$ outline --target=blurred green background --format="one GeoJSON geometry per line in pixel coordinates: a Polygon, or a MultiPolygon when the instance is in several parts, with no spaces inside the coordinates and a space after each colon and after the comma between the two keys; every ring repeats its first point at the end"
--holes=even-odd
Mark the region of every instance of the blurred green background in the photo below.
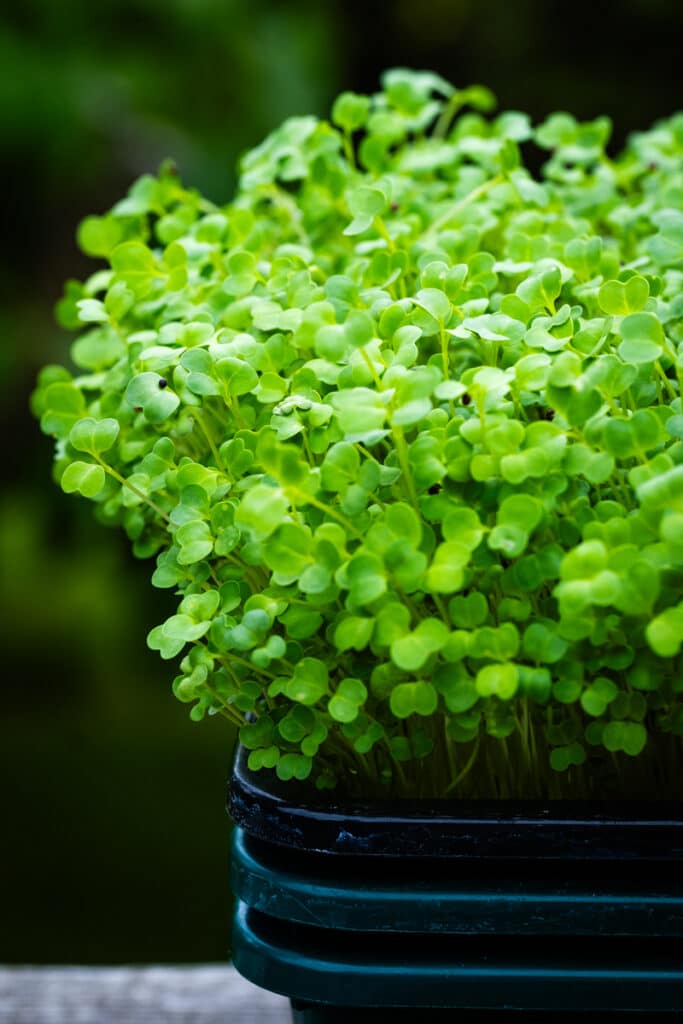
{"type": "Polygon", "coordinates": [[[112,206],[134,178],[172,155],[184,180],[220,203],[231,196],[236,158],[288,115],[312,112],[324,116],[340,90],[374,91],[382,68],[399,65],[436,70],[459,86],[480,81],[495,89],[503,107],[528,110],[537,119],[558,108],[587,118],[608,112],[614,119],[616,141],[681,107],[683,5],[677,0],[566,3],[549,0],[408,0],[375,4],[344,0],[281,3],[269,0],[23,0],[0,19],[0,174],[5,207],[0,306],[4,476],[0,500],[0,616],[4,672],[0,748],[6,793],[3,817],[1,961],[10,962],[221,961],[229,952],[228,841],[223,797],[234,738],[220,721],[193,725],[169,692],[174,669],[145,649],[146,632],[170,613],[173,595],[150,588],[150,566],[133,561],[122,538],[95,525],[86,504],[63,496],[50,480],[51,445],[28,415],[27,399],[40,364],[67,360],[70,339],[54,325],[52,311],[65,278],[85,276],[93,267],[75,248],[74,230],[81,217],[112,206]]]}

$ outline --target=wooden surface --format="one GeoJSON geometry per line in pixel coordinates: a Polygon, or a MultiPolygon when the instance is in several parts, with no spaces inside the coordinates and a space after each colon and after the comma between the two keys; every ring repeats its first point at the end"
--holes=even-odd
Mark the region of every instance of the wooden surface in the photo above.
{"type": "Polygon", "coordinates": [[[0,1024],[148,1024],[289,1024],[291,1019],[288,1000],[255,987],[226,965],[207,966],[86,968],[82,967],[0,967],[0,1024]]]}

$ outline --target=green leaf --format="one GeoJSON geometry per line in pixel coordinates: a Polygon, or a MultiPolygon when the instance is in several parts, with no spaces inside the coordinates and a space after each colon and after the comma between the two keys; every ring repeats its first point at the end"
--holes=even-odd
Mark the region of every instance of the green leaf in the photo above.
{"type": "Polygon", "coordinates": [[[274,724],[271,718],[265,716],[260,718],[255,722],[246,724],[241,726],[239,734],[240,742],[246,749],[251,751],[260,748],[267,748],[271,746],[274,734],[274,724]]]}
{"type": "Polygon", "coordinates": [[[539,500],[530,495],[524,494],[518,494],[506,497],[499,507],[497,515],[497,523],[515,526],[529,534],[539,525],[544,510],[539,500]]]}
{"type": "Polygon", "coordinates": [[[254,750],[250,752],[248,759],[248,766],[251,771],[258,771],[264,768],[272,769],[278,764],[280,757],[280,752],[277,746],[273,746],[267,748],[254,750]]]}
{"type": "Polygon", "coordinates": [[[286,716],[278,723],[278,731],[282,738],[289,742],[297,744],[306,736],[310,733],[314,725],[315,717],[307,707],[297,706],[290,710],[286,716]]]}
{"type": "Polygon", "coordinates": [[[236,296],[248,295],[252,290],[257,280],[256,265],[256,260],[253,253],[242,250],[236,250],[229,254],[224,263],[227,273],[227,277],[223,287],[227,293],[236,296]]]}
{"type": "Polygon", "coordinates": [[[368,388],[356,387],[333,393],[330,398],[339,426],[348,442],[374,443],[384,435],[383,428],[386,422],[387,412],[386,404],[381,395],[368,388]]]}
{"type": "Polygon", "coordinates": [[[144,298],[152,289],[158,273],[154,256],[150,249],[140,241],[128,241],[117,245],[111,252],[111,264],[117,279],[123,282],[133,293],[138,298],[144,298]]]}
{"type": "Polygon", "coordinates": [[[584,763],[586,759],[585,749],[578,743],[573,743],[565,746],[559,747],[551,751],[550,756],[550,763],[553,770],[559,772],[567,771],[573,765],[578,766],[584,763]]]}
{"type": "Polygon", "coordinates": [[[357,616],[348,616],[339,623],[334,634],[334,643],[338,650],[342,652],[352,649],[360,651],[364,649],[369,643],[372,635],[375,621],[373,618],[365,618],[357,616]]]}
{"type": "Polygon", "coordinates": [[[574,704],[581,694],[582,686],[579,680],[571,678],[563,678],[553,685],[553,697],[562,704],[574,704]]]}
{"type": "Polygon", "coordinates": [[[177,394],[167,386],[166,379],[154,372],[148,371],[133,377],[126,388],[125,397],[129,405],[141,409],[146,419],[151,423],[156,424],[161,423],[174,413],[180,404],[180,400],[177,394]]]}
{"type": "Polygon", "coordinates": [[[391,600],[382,606],[377,613],[374,640],[377,645],[388,647],[396,640],[401,638],[409,631],[411,616],[408,608],[397,600],[391,600]]]}
{"type": "Polygon", "coordinates": [[[220,381],[225,385],[229,395],[240,396],[252,392],[258,383],[258,375],[252,367],[242,360],[229,357],[216,361],[215,366],[215,372],[220,381]]]}
{"type": "Polygon", "coordinates": [[[637,496],[642,505],[650,509],[668,509],[678,511],[683,511],[683,466],[677,465],[650,477],[648,471],[648,476],[641,482],[636,483],[635,488],[637,496]]]}
{"type": "Polygon", "coordinates": [[[548,669],[526,666],[518,666],[519,686],[519,691],[539,704],[546,703],[551,694],[551,688],[552,678],[548,669]]]}
{"type": "Polygon", "coordinates": [[[41,429],[44,433],[55,435],[60,438],[67,437],[74,423],[82,417],[86,410],[84,396],[71,382],[63,381],[54,381],[48,385],[41,397],[42,412],[40,421],[41,429]]]}
{"type": "Polygon", "coordinates": [[[372,317],[366,312],[362,310],[352,310],[344,324],[344,336],[350,348],[359,348],[370,342],[375,333],[375,325],[372,317]]]}
{"type": "Polygon", "coordinates": [[[511,663],[503,663],[501,664],[490,664],[485,666],[478,671],[475,682],[477,693],[483,697],[497,696],[502,700],[509,700],[516,694],[519,684],[519,676],[517,666],[511,663]]]}
{"type": "Polygon", "coordinates": [[[328,712],[335,721],[346,723],[352,722],[357,719],[361,709],[367,698],[368,692],[365,686],[359,679],[345,678],[340,682],[328,704],[328,712]]]}
{"type": "Polygon", "coordinates": [[[456,543],[472,551],[476,549],[484,536],[484,531],[476,510],[463,506],[450,508],[444,517],[442,527],[443,536],[446,541],[456,543]]]}
{"type": "Polygon", "coordinates": [[[115,443],[119,433],[119,424],[117,420],[112,418],[97,420],[91,417],[87,417],[75,423],[70,432],[69,437],[70,444],[79,451],[94,455],[102,453],[110,449],[115,443]]]}
{"type": "MultiPolygon", "coordinates": [[[[123,281],[119,281],[113,283],[107,292],[104,302],[104,306],[107,314],[114,322],[121,320],[132,308],[135,302],[135,294],[127,287],[123,281]]],[[[119,348],[123,348],[122,347],[119,341],[119,348]]]]}
{"type": "Polygon", "coordinates": [[[185,642],[190,642],[200,639],[208,630],[210,626],[210,621],[206,620],[197,622],[192,616],[183,613],[179,613],[166,620],[162,626],[162,633],[168,638],[174,640],[181,640],[185,642]]]}
{"type": "Polygon", "coordinates": [[[221,602],[221,596],[218,591],[210,590],[200,594],[191,594],[186,596],[180,604],[180,612],[187,615],[196,622],[203,622],[212,618],[218,609],[221,602]]]}
{"type": "Polygon", "coordinates": [[[532,275],[518,286],[517,291],[519,298],[533,309],[546,309],[554,312],[554,304],[561,291],[562,284],[560,271],[558,267],[553,267],[536,275],[532,275]]]}
{"type": "Polygon", "coordinates": [[[435,288],[422,288],[417,294],[414,301],[417,305],[431,316],[435,322],[437,328],[446,324],[450,318],[452,313],[452,305],[447,295],[439,289],[435,288]]]}
{"type": "Polygon", "coordinates": [[[191,565],[204,559],[212,552],[214,543],[210,528],[207,523],[199,520],[193,520],[181,526],[176,532],[175,538],[180,548],[178,559],[179,565],[191,565]]]}
{"type": "Polygon", "coordinates": [[[283,781],[289,781],[293,778],[303,781],[310,775],[312,768],[312,759],[302,754],[290,753],[285,753],[279,758],[276,768],[276,773],[279,779],[283,781]]]}
{"type": "Polygon", "coordinates": [[[61,487],[67,493],[78,492],[88,498],[95,498],[103,489],[105,482],[105,470],[100,466],[85,462],[77,461],[68,465],[61,477],[61,487]]]}
{"type": "Polygon", "coordinates": [[[586,713],[594,717],[601,717],[605,712],[610,703],[615,699],[618,693],[618,689],[611,679],[604,677],[598,677],[593,684],[586,688],[581,695],[581,705],[586,713]]]}
{"type": "Polygon", "coordinates": [[[328,671],[326,665],[317,658],[305,657],[296,665],[293,676],[286,684],[285,692],[289,699],[306,706],[311,706],[317,703],[328,691],[328,671]]]}
{"type": "Polygon", "coordinates": [[[436,593],[452,593],[463,588],[465,581],[465,569],[470,559],[470,550],[462,544],[455,541],[450,541],[441,544],[437,547],[431,564],[427,572],[426,583],[429,590],[436,593]]]}
{"type": "Polygon", "coordinates": [[[413,631],[394,640],[391,645],[391,659],[400,668],[406,671],[415,671],[421,669],[430,657],[441,649],[447,641],[449,633],[448,629],[440,619],[428,618],[421,621],[413,631]]]}
{"type": "Polygon", "coordinates": [[[499,550],[508,558],[516,558],[525,550],[530,535],[539,523],[542,516],[542,506],[538,500],[527,494],[516,494],[505,498],[497,512],[497,523],[488,536],[488,546],[493,550],[499,550]]]}
{"type": "MultiPolygon", "coordinates": [[[[152,650],[158,651],[163,660],[169,660],[175,657],[183,648],[186,642],[181,638],[165,636],[162,626],[158,626],[151,630],[147,637],[147,646],[152,650]]],[[[190,699],[194,699],[194,688],[193,690],[190,699]]]]}
{"type": "Polygon", "coordinates": [[[289,508],[289,503],[282,490],[278,487],[271,487],[265,484],[257,484],[245,493],[235,514],[235,523],[256,538],[264,540],[271,536],[281,523],[284,516],[289,508]]]}
{"type": "Polygon", "coordinates": [[[642,752],[647,741],[647,731],[642,724],[634,722],[612,721],[605,726],[602,736],[602,742],[608,751],[613,752],[622,751],[631,756],[636,756],[642,752]]]}
{"type": "Polygon", "coordinates": [[[347,195],[347,202],[353,218],[352,222],[344,229],[344,235],[354,235],[362,233],[370,227],[375,217],[383,212],[387,203],[385,195],[379,189],[368,186],[362,185],[350,191],[347,195]]]}
{"type": "Polygon", "coordinates": [[[664,335],[662,325],[655,315],[651,313],[633,313],[623,320],[620,327],[620,332],[623,340],[618,347],[618,354],[626,363],[645,364],[652,363],[660,357],[663,351],[664,335]]]}
{"type": "Polygon", "coordinates": [[[520,641],[518,629],[513,623],[507,622],[497,627],[479,627],[470,638],[468,653],[473,658],[493,658],[504,661],[515,657],[519,650],[520,641]]]}
{"type": "Polygon", "coordinates": [[[683,643],[683,603],[666,609],[648,623],[646,630],[646,636],[649,646],[659,657],[668,658],[676,656],[679,652],[683,643]]]}
{"type": "Polygon", "coordinates": [[[471,629],[482,624],[488,616],[489,610],[488,603],[485,595],[479,592],[474,592],[466,596],[459,596],[450,600],[448,608],[449,614],[454,626],[464,629],[471,629]]]}
{"type": "Polygon", "coordinates": [[[400,719],[405,719],[414,714],[427,717],[434,713],[438,705],[438,693],[431,683],[424,681],[410,683],[400,683],[391,691],[390,702],[391,713],[400,719]]]}
{"type": "Polygon", "coordinates": [[[613,473],[615,464],[614,459],[610,453],[597,451],[586,445],[575,443],[568,448],[564,463],[564,469],[571,476],[582,476],[593,484],[601,484],[608,480],[613,473]]]}
{"type": "Polygon", "coordinates": [[[71,357],[75,364],[81,368],[97,372],[113,366],[120,358],[124,351],[124,345],[120,338],[112,331],[106,330],[89,331],[76,340],[71,347],[71,357]]]}
{"type": "Polygon", "coordinates": [[[504,174],[508,174],[518,168],[521,160],[519,150],[513,139],[507,138],[504,141],[499,152],[499,158],[502,170],[504,174]]]}
{"type": "Polygon", "coordinates": [[[346,577],[351,601],[358,606],[371,605],[387,591],[387,581],[382,563],[373,555],[362,553],[358,553],[351,559],[346,567],[346,577]]]}
{"type": "Polygon", "coordinates": [[[639,275],[635,275],[624,282],[616,280],[606,281],[600,288],[598,298],[601,308],[608,314],[619,316],[623,316],[642,310],[649,297],[650,291],[648,281],[639,275]]]}
{"type": "Polygon", "coordinates": [[[333,123],[337,125],[345,131],[351,133],[361,128],[366,124],[370,109],[370,101],[369,97],[346,91],[340,94],[334,102],[331,115],[333,123]]]}
{"type": "Polygon", "coordinates": [[[360,468],[360,457],[355,446],[347,442],[340,442],[330,447],[321,466],[321,484],[324,490],[342,493],[353,483],[357,481],[360,468]]]}
{"type": "Polygon", "coordinates": [[[98,300],[90,299],[82,299],[76,303],[78,311],[78,319],[83,323],[99,323],[106,322],[108,318],[107,312],[103,303],[98,300]]]}
{"type": "Polygon", "coordinates": [[[264,547],[264,559],[269,568],[277,572],[279,576],[287,581],[294,580],[298,577],[312,560],[312,533],[308,527],[293,523],[281,523],[270,536],[264,547]]]}
{"type": "Polygon", "coordinates": [[[95,257],[109,257],[113,250],[121,240],[123,231],[120,221],[110,216],[101,217],[95,216],[88,216],[79,225],[77,233],[77,241],[80,249],[87,255],[95,257]]]}
{"type": "Polygon", "coordinates": [[[529,659],[538,663],[552,664],[560,660],[567,653],[568,644],[552,627],[540,622],[535,622],[528,625],[523,635],[522,648],[523,652],[529,659]]]}
{"type": "Polygon", "coordinates": [[[456,714],[468,711],[478,703],[480,698],[472,678],[461,666],[441,666],[434,672],[434,684],[439,693],[443,696],[448,710],[456,714]]]}
{"type": "Polygon", "coordinates": [[[528,533],[523,529],[510,523],[503,523],[495,526],[491,531],[488,538],[488,546],[493,550],[501,551],[506,558],[516,558],[525,550],[529,537],[528,533]]]}

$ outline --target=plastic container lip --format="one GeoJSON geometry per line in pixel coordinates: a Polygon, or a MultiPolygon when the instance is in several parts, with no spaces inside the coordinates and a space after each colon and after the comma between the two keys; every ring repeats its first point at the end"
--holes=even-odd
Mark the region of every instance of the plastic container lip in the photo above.
{"type": "Polygon", "coordinates": [[[250,835],[267,842],[318,853],[388,856],[490,856],[510,858],[629,860],[683,860],[683,801],[620,802],[461,801],[449,799],[429,801],[406,800],[354,802],[323,797],[305,784],[282,783],[270,773],[249,771],[246,751],[238,745],[229,787],[228,811],[233,820],[250,835]]]}

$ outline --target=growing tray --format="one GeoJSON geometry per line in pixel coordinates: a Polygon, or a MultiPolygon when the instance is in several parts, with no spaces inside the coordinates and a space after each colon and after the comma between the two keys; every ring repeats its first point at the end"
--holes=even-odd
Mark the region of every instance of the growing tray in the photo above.
{"type": "Polygon", "coordinates": [[[553,860],[554,871],[529,862],[496,860],[494,869],[484,859],[470,864],[460,859],[455,871],[452,859],[430,859],[428,871],[417,871],[415,859],[336,857],[287,850],[249,837],[241,828],[233,830],[231,857],[231,887],[236,897],[256,912],[302,925],[355,932],[488,935],[605,936],[638,936],[646,940],[653,934],[683,937],[683,882],[678,864],[660,863],[634,873],[632,861],[620,866],[607,862],[576,861],[564,866],[553,860]]]}
{"type": "Polygon", "coordinates": [[[238,750],[229,792],[229,809],[234,821],[231,875],[237,902],[233,923],[233,955],[236,968],[252,982],[291,997],[295,1024],[332,1024],[342,1020],[374,1020],[391,1007],[393,1021],[414,1021],[417,1008],[433,1020],[447,1019],[449,1011],[552,1014],[555,1021],[577,1011],[670,1014],[683,1010],[683,823],[680,804],[538,804],[436,802],[351,803],[319,796],[306,785],[280,784],[272,774],[249,772],[244,751],[238,750]]]}
{"type": "Polygon", "coordinates": [[[535,802],[442,800],[438,801],[344,802],[327,793],[323,799],[310,786],[279,782],[273,772],[251,773],[247,766],[247,753],[240,747],[237,751],[228,795],[228,811],[234,822],[253,838],[297,850],[331,855],[375,857],[486,858],[542,860],[641,861],[683,861],[683,803],[667,801],[641,802],[535,802]]]}
{"type": "Polygon", "coordinates": [[[338,1020],[341,1007],[434,1009],[441,1008],[563,1012],[673,1013],[683,1008],[683,966],[669,939],[651,939],[646,943],[600,936],[579,942],[573,937],[539,938],[420,936],[407,943],[403,933],[381,937],[367,933],[335,932],[276,920],[238,903],[233,926],[236,968],[254,983],[289,996],[296,1003],[317,1004],[315,1015],[294,1020],[338,1020]],[[338,1007],[331,1017],[324,1009],[325,1004],[338,1007]]]}

